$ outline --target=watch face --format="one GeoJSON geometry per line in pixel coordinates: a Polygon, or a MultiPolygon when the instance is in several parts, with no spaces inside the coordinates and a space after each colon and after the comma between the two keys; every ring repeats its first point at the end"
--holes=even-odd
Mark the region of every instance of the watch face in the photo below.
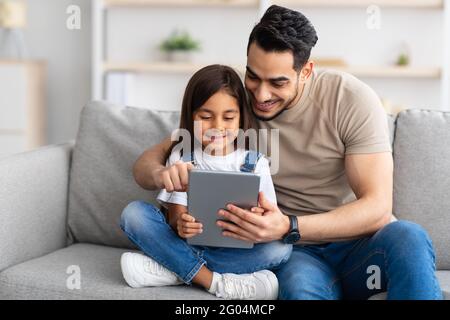
{"type": "Polygon", "coordinates": [[[291,243],[292,244],[296,242],[300,239],[300,234],[297,232],[292,232],[287,235],[285,240],[287,243],[291,243]]]}

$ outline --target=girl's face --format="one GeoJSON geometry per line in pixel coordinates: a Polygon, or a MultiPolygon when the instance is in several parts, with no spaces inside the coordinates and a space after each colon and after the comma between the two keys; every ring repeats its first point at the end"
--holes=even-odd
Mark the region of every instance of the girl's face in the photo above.
{"type": "Polygon", "coordinates": [[[194,134],[196,139],[201,142],[203,147],[211,152],[208,153],[219,155],[218,154],[226,155],[233,150],[232,146],[238,134],[240,122],[240,112],[238,102],[234,97],[230,95],[224,90],[220,90],[209,98],[204,104],[194,112],[194,134]]]}

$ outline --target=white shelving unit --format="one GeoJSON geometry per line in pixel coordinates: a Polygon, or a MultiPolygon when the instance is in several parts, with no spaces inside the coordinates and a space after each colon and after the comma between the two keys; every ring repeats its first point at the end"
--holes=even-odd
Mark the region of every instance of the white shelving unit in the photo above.
{"type": "MultiPolygon", "coordinates": [[[[397,8],[439,10],[443,15],[444,26],[443,35],[443,59],[440,67],[419,67],[409,66],[405,67],[372,65],[364,66],[329,66],[335,69],[346,71],[360,77],[388,79],[398,78],[407,79],[433,79],[441,82],[441,104],[450,110],[450,46],[449,42],[450,36],[450,0],[280,0],[276,1],[260,0],[94,0],[92,17],[93,21],[92,54],[92,63],[93,67],[92,84],[93,99],[104,99],[105,93],[105,75],[111,72],[144,73],[190,74],[201,68],[203,64],[172,63],[153,61],[131,61],[121,62],[109,61],[105,54],[106,42],[106,12],[111,9],[147,7],[145,8],[196,8],[219,8],[223,7],[242,8],[253,8],[261,14],[272,3],[295,8],[358,8],[376,5],[386,9],[397,8]]],[[[242,71],[245,66],[234,66],[242,71]]],[[[319,59],[318,68],[322,67],[319,59]]]]}
{"type": "Polygon", "coordinates": [[[158,7],[156,6],[167,7],[171,6],[174,7],[203,7],[207,6],[212,7],[252,7],[256,8],[259,4],[259,0],[104,0],[105,7],[136,7],[149,6],[158,7]]]}
{"type": "Polygon", "coordinates": [[[381,7],[388,8],[410,8],[433,9],[439,9],[443,8],[444,2],[446,0],[280,0],[278,1],[274,1],[278,4],[289,7],[290,6],[315,7],[367,7],[371,5],[377,5],[381,7]]]}
{"type": "MultiPolygon", "coordinates": [[[[439,79],[441,76],[441,68],[410,67],[388,66],[383,67],[367,66],[332,66],[333,69],[345,71],[355,75],[355,76],[368,77],[401,78],[407,77],[410,78],[422,78],[439,79]]],[[[103,65],[103,72],[128,72],[139,73],[162,72],[177,74],[181,74],[186,73],[190,74],[200,69],[203,65],[198,64],[182,63],[157,62],[153,63],[141,63],[137,62],[123,63],[113,63],[105,62],[103,65]]],[[[244,73],[244,68],[241,66],[232,66],[240,71],[244,73]]],[[[318,64],[320,69],[320,59],[318,64]]]]}
{"type": "Polygon", "coordinates": [[[46,115],[45,100],[45,88],[46,66],[45,62],[39,61],[30,61],[0,60],[0,86],[1,90],[0,97],[0,157],[11,154],[26,151],[44,145],[46,141],[45,122],[46,115]]]}

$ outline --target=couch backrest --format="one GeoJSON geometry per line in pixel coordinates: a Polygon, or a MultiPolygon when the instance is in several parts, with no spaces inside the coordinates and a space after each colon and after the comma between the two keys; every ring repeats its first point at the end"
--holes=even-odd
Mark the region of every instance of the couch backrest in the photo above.
{"type": "Polygon", "coordinates": [[[419,110],[408,110],[400,113],[397,118],[396,123],[394,146],[394,213],[398,218],[413,221],[423,226],[431,236],[436,252],[438,269],[450,269],[450,112],[446,112],[419,110]]]}
{"type": "MultiPolygon", "coordinates": [[[[132,175],[132,167],[135,161],[144,150],[159,142],[179,125],[179,112],[157,111],[128,107],[121,107],[102,102],[91,102],[83,109],[76,144],[74,148],[70,181],[68,214],[69,240],[129,248],[135,248],[119,228],[120,216],[124,207],[133,200],[142,200],[155,203],[156,192],[145,191],[136,184],[132,175]]],[[[414,221],[424,226],[431,236],[437,252],[437,264],[440,269],[450,269],[450,113],[431,111],[410,110],[400,113],[398,117],[388,117],[390,131],[394,149],[394,212],[398,218],[414,221]]]]}
{"type": "Polygon", "coordinates": [[[156,111],[127,107],[121,107],[101,102],[91,102],[81,112],[80,126],[73,154],[69,190],[68,224],[69,232],[69,241],[84,242],[129,248],[135,248],[119,227],[121,212],[128,203],[134,200],[142,200],[155,203],[156,192],[146,191],[141,188],[135,183],[132,173],[132,168],[135,161],[143,151],[167,137],[174,128],[178,127],[179,119],[179,112],[156,111]]]}

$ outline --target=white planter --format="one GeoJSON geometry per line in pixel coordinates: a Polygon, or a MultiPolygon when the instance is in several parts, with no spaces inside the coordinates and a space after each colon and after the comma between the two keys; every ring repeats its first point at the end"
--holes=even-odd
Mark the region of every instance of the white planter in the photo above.
{"type": "Polygon", "coordinates": [[[167,60],[171,62],[182,62],[187,63],[192,61],[192,51],[176,50],[178,51],[173,51],[167,52],[167,60]]]}

